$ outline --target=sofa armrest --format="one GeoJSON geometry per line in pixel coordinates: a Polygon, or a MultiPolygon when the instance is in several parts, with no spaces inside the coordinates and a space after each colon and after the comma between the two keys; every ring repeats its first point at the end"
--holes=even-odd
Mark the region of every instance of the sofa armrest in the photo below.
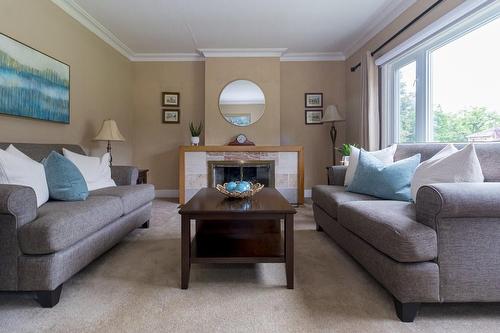
{"type": "Polygon", "coordinates": [[[35,193],[33,189],[27,186],[15,185],[0,184],[0,215],[9,215],[14,217],[17,222],[17,228],[19,228],[23,225],[32,221],[37,217],[37,201],[35,193]]]}
{"type": "Polygon", "coordinates": [[[500,247],[498,241],[500,233],[500,183],[439,183],[420,188],[417,194],[416,203],[416,220],[436,230],[438,250],[436,262],[439,266],[439,297],[441,302],[465,302],[469,301],[484,302],[497,301],[500,297],[500,290],[494,282],[498,281],[500,262],[500,247]]]}
{"type": "Polygon", "coordinates": [[[441,183],[424,186],[418,190],[416,201],[416,213],[417,221],[436,229],[436,222],[438,218],[500,218],[500,183],[487,183],[441,183]]]}
{"type": "Polygon", "coordinates": [[[130,166],[112,166],[111,169],[111,174],[112,178],[118,186],[129,185],[134,185],[137,183],[138,175],[138,168],[130,166]]]}
{"type": "Polygon", "coordinates": [[[345,175],[347,170],[347,166],[329,166],[328,168],[327,166],[328,178],[328,185],[338,185],[342,186],[344,185],[345,175]]]}

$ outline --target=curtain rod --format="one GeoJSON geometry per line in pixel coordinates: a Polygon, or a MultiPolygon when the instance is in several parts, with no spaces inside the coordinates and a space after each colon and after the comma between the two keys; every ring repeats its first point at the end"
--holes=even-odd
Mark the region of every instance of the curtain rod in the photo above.
{"type": "MultiPolygon", "coordinates": [[[[443,1],[444,0],[438,0],[435,2],[424,11],[416,17],[410,22],[402,28],[390,38],[381,45],[370,54],[373,56],[382,49],[388,44],[396,38],[402,33],[419,20],[443,1]]],[[[351,72],[355,72],[361,65],[361,62],[356,65],[350,68],[351,72]]]]}

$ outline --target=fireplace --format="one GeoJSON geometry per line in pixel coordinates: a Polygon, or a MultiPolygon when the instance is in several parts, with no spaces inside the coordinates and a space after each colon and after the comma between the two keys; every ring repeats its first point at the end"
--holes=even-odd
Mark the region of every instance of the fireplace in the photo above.
{"type": "Polygon", "coordinates": [[[224,160],[226,161],[207,161],[208,169],[208,187],[214,187],[218,184],[221,184],[232,181],[241,181],[239,180],[249,181],[253,183],[260,183],[267,187],[275,187],[275,160],[270,160],[230,161],[224,160]]]}
{"type": "Polygon", "coordinates": [[[179,200],[181,204],[187,203],[201,188],[214,186],[228,181],[241,179],[260,182],[267,186],[276,188],[289,202],[302,204],[304,195],[303,170],[304,163],[303,158],[303,148],[299,146],[180,146],[179,151],[179,200]]]}

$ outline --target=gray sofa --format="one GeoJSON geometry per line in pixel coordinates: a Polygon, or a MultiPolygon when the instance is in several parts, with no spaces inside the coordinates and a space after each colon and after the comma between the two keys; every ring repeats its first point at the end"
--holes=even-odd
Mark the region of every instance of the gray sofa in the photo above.
{"type": "MultiPolygon", "coordinates": [[[[329,185],[316,186],[312,189],[313,211],[318,230],[323,230],[361,265],[393,295],[398,317],[407,323],[414,320],[420,304],[426,302],[500,302],[500,143],[476,144],[476,149],[485,178],[485,183],[430,184],[418,190],[416,203],[382,200],[370,196],[347,192],[343,186],[346,167],[340,166],[330,167],[328,171],[329,185]]],[[[444,144],[409,144],[398,146],[394,160],[400,160],[418,153],[422,154],[422,160],[428,159],[445,146],[444,144]]]]}
{"type": "MultiPolygon", "coordinates": [[[[52,307],[58,303],[63,283],[100,255],[112,247],[131,231],[140,226],[147,227],[151,214],[152,201],[154,197],[154,187],[148,184],[136,185],[139,170],[133,167],[112,166],[112,177],[118,186],[92,191],[86,200],[71,202],[49,201],[37,209],[35,193],[31,188],[17,185],[0,185],[0,291],[35,291],[39,303],[44,307],[52,307]]],[[[76,153],[85,154],[82,147],[75,145],[31,144],[13,143],[16,147],[32,158],[39,161],[45,157],[53,150],[60,152],[64,147],[76,153]]],[[[9,144],[1,143],[0,148],[5,149],[9,144]]]]}

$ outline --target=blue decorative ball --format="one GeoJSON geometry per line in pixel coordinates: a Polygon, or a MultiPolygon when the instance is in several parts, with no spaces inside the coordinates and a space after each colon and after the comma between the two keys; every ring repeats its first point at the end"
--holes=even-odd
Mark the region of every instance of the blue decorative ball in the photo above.
{"type": "Polygon", "coordinates": [[[234,192],[235,191],[237,186],[236,182],[230,181],[232,182],[227,183],[225,187],[227,191],[232,192],[234,192]]]}
{"type": "Polygon", "coordinates": [[[242,181],[237,184],[236,189],[237,192],[244,192],[250,190],[250,185],[249,183],[245,181],[242,181]]]}

